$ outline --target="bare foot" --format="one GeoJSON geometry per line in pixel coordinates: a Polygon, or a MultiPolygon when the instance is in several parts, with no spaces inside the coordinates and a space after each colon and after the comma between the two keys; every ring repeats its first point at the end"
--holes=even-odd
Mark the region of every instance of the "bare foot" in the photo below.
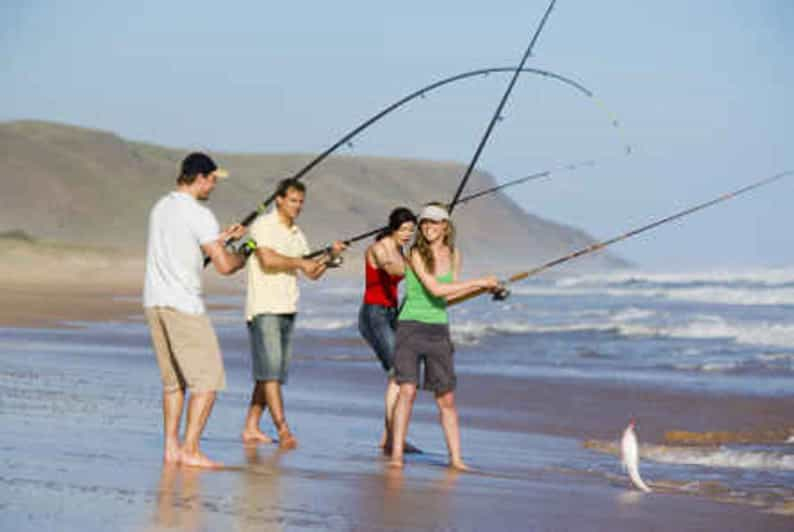
{"type": "Polygon", "coordinates": [[[465,472],[470,472],[473,470],[468,466],[461,460],[451,460],[449,466],[451,468],[458,471],[465,472]]]}
{"type": "Polygon", "coordinates": [[[175,465],[180,462],[181,454],[181,449],[177,446],[166,446],[164,450],[164,455],[163,460],[164,464],[168,464],[175,465]]]}
{"type": "Polygon", "coordinates": [[[273,443],[273,439],[258,429],[254,430],[249,429],[245,429],[241,435],[242,441],[246,444],[273,443]]]}
{"type": "MultiPolygon", "coordinates": [[[[407,454],[422,454],[423,452],[422,450],[410,443],[406,441],[403,447],[403,452],[407,454]]],[[[384,455],[390,455],[392,452],[392,445],[390,441],[388,441],[383,445],[381,446],[384,455]]]]}
{"type": "Polygon", "coordinates": [[[423,452],[422,450],[410,443],[406,441],[404,444],[404,453],[413,454],[422,454],[423,452]]]}
{"type": "Polygon", "coordinates": [[[298,444],[297,440],[291,432],[288,429],[283,431],[279,432],[279,448],[284,449],[293,449],[297,448],[298,444]]]}
{"type": "Polygon", "coordinates": [[[187,453],[182,451],[180,459],[181,463],[183,466],[213,469],[222,468],[224,464],[209,459],[207,456],[200,452],[192,453],[187,453]]]}

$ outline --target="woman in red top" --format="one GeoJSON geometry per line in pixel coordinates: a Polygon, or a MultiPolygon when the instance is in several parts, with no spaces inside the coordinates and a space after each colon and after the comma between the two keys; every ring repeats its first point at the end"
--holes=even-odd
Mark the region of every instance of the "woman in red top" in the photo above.
{"type": "MultiPolygon", "coordinates": [[[[395,329],[398,310],[398,294],[397,285],[403,279],[406,264],[403,249],[412,238],[416,225],[415,215],[408,208],[398,207],[391,212],[387,229],[376,237],[376,241],[367,248],[365,255],[366,286],[358,324],[360,333],[375,352],[388,376],[388,382],[385,394],[384,432],[380,444],[385,452],[390,452],[392,417],[398,394],[399,388],[394,379],[393,356],[395,343],[395,329]]],[[[406,444],[406,450],[414,448],[406,444]]]]}

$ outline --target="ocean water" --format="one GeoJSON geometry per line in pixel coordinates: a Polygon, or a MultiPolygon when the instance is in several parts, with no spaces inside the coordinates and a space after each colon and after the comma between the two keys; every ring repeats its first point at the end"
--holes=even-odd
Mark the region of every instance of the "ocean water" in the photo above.
{"type": "MultiPolygon", "coordinates": [[[[794,270],[772,269],[733,273],[719,272],[665,274],[633,272],[568,277],[515,283],[510,299],[498,303],[485,296],[451,308],[451,333],[458,348],[457,365],[460,372],[516,376],[579,377],[583,379],[631,379],[684,388],[720,390],[759,395],[776,395],[794,392],[794,270]]],[[[369,351],[358,343],[357,315],[362,289],[359,283],[347,281],[305,287],[297,328],[306,335],[333,339],[345,349],[327,356],[347,355],[351,361],[371,358],[369,351]]],[[[239,313],[230,310],[218,318],[224,322],[239,322],[239,313]]]]}
{"type": "MultiPolygon", "coordinates": [[[[508,301],[496,302],[485,296],[450,309],[457,368],[460,374],[503,376],[515,379],[558,378],[594,383],[637,382],[654,389],[779,399],[794,395],[794,269],[767,269],[738,272],[651,273],[636,271],[517,282],[508,301]]],[[[150,446],[142,456],[158,452],[159,437],[148,428],[159,413],[157,370],[152,362],[148,334],[140,316],[124,322],[76,323],[73,329],[0,329],[0,390],[0,417],[15,424],[21,442],[32,414],[64,416],[64,431],[72,424],[66,421],[77,415],[99,416],[133,434],[145,433],[150,446]],[[46,404],[40,401],[41,390],[45,390],[46,404]]],[[[700,447],[645,442],[640,438],[641,473],[656,490],[721,496],[738,502],[790,509],[794,503],[794,440],[700,447]]],[[[330,277],[318,283],[304,284],[295,338],[295,361],[330,366],[372,368],[377,362],[358,334],[356,320],[362,292],[361,282],[330,277]]],[[[616,441],[583,442],[571,437],[505,434],[481,437],[482,442],[504,441],[504,446],[528,446],[505,461],[504,453],[485,444],[469,446],[478,467],[529,476],[539,469],[589,477],[607,485],[625,485],[625,476],[618,465],[616,441]]],[[[248,401],[248,341],[242,322],[242,296],[224,296],[209,300],[230,307],[210,313],[223,345],[234,411],[213,419],[233,434],[239,426],[239,405],[248,401]]],[[[290,405],[301,405],[315,412],[341,411],[354,403],[376,421],[380,408],[381,396],[354,396],[349,389],[309,390],[303,396],[290,389],[290,405]]],[[[3,459],[7,466],[20,468],[17,452],[10,445],[3,459]]],[[[417,405],[419,412],[434,410],[432,405],[417,405]]]]}
{"type": "MultiPolygon", "coordinates": [[[[456,364],[460,374],[580,379],[592,382],[634,382],[658,389],[758,397],[777,397],[794,395],[794,269],[757,269],[733,272],[652,273],[637,271],[564,277],[515,283],[510,299],[498,303],[485,296],[451,309],[451,332],[457,347],[456,364]]],[[[789,504],[794,500],[794,437],[776,443],[730,444],[705,448],[641,443],[642,470],[651,478],[662,479],[677,490],[707,491],[715,489],[746,501],[783,501],[789,504]]],[[[357,340],[356,313],[363,288],[356,282],[337,282],[330,286],[308,287],[297,326],[306,341],[302,348],[314,356],[351,364],[372,364],[371,352],[357,340]],[[324,345],[323,352],[312,352],[311,345],[324,345]]],[[[602,441],[604,456],[580,455],[568,459],[565,466],[609,478],[622,473],[615,466],[616,444],[602,441]]],[[[794,413],[788,428],[794,429],[794,413]]]]}

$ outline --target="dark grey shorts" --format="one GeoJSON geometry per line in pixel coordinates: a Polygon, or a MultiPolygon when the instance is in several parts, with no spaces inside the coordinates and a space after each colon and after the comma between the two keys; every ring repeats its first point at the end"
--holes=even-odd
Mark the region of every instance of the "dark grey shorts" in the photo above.
{"type": "Polygon", "coordinates": [[[454,390],[456,386],[456,376],[454,368],[454,348],[450,338],[448,324],[429,324],[416,321],[397,321],[394,360],[395,376],[397,384],[406,383],[419,384],[420,365],[423,360],[425,371],[423,388],[441,394],[454,390]]]}

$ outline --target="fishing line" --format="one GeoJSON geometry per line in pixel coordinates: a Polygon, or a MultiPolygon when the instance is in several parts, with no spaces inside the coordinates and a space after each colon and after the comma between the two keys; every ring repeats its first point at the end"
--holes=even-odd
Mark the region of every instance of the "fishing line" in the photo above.
{"type": "MultiPolygon", "coordinates": [[[[493,67],[474,70],[448,77],[430,84],[400,99],[386,107],[354,128],[296,172],[291,178],[300,179],[343,145],[352,148],[352,139],[389,114],[417,98],[425,98],[427,94],[449,84],[475,77],[486,77],[491,74],[523,72],[536,75],[563,83],[590,98],[594,98],[594,93],[579,82],[563,75],[548,70],[526,67],[519,69],[515,67],[493,67]]],[[[246,226],[250,225],[258,215],[264,213],[274,200],[276,195],[275,191],[253,211],[248,214],[239,224],[246,226]]],[[[205,268],[209,263],[209,259],[205,259],[205,268]]]]}
{"type": "MultiPolygon", "coordinates": [[[[545,178],[549,178],[559,173],[570,172],[574,172],[582,168],[595,166],[597,161],[591,160],[587,160],[575,163],[570,163],[556,167],[556,168],[534,173],[523,177],[514,179],[474,193],[459,199],[457,204],[462,204],[475,199],[498,192],[503,189],[520,184],[545,178]]],[[[354,243],[379,233],[388,229],[388,226],[383,226],[376,229],[371,230],[349,238],[343,241],[348,246],[354,243]]],[[[331,246],[328,246],[312,252],[304,256],[304,258],[313,258],[331,252],[331,246]]]]}
{"type": "MultiPolygon", "coordinates": [[[[501,283],[503,287],[501,291],[494,294],[494,300],[504,300],[509,294],[508,285],[535,275],[576,258],[589,254],[607,247],[613,244],[627,239],[649,230],[667,223],[684,217],[701,210],[736,197],[752,190],[772,183],[789,176],[794,175],[794,171],[784,171],[708,201],[694,206],[607,240],[593,244],[564,256],[553,260],[532,269],[514,274],[501,283]]],[[[458,304],[488,292],[488,290],[480,289],[465,296],[451,301],[449,305],[458,304]]]]}
{"type": "MultiPolygon", "coordinates": [[[[537,173],[550,176],[564,170],[574,171],[587,167],[593,167],[611,160],[624,157],[634,152],[631,146],[625,139],[625,133],[621,121],[617,118],[617,114],[611,110],[601,99],[597,99],[594,93],[580,84],[571,85],[570,80],[566,79],[564,82],[576,88],[578,92],[598,104],[597,107],[608,115],[610,127],[618,131],[623,147],[622,154],[608,157],[574,163],[565,164],[553,169],[537,173]]],[[[502,188],[530,180],[526,178],[520,178],[476,193],[458,200],[458,204],[465,202],[480,196],[495,192],[502,188]]],[[[374,236],[388,227],[379,227],[343,240],[348,245],[359,241],[369,236],[374,236]]],[[[330,252],[332,246],[328,245],[305,255],[305,258],[313,258],[330,252]]],[[[514,69],[485,69],[463,74],[467,76],[475,72],[489,74],[496,71],[501,72],[511,71],[514,69]]]]}
{"type": "Polygon", "coordinates": [[[449,204],[448,210],[451,215],[475,166],[487,142],[496,123],[501,118],[501,113],[514,86],[522,69],[531,53],[538,38],[543,29],[548,18],[557,0],[551,0],[551,1],[540,22],[530,42],[525,51],[516,71],[514,73],[492,117],[468,167],[465,172],[453,197],[449,204]]]}

